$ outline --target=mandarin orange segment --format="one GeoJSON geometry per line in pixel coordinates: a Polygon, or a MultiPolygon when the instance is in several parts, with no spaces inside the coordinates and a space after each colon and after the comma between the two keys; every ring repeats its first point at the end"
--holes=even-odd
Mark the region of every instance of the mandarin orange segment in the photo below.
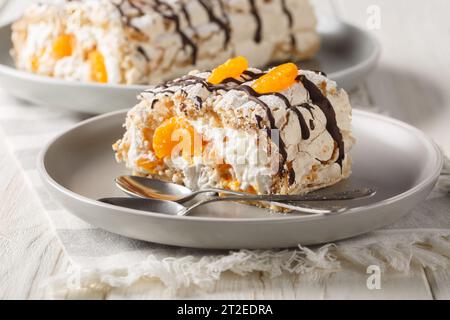
{"type": "Polygon", "coordinates": [[[106,67],[104,57],[98,50],[94,50],[88,54],[88,58],[90,66],[91,74],[91,79],[96,82],[103,83],[107,83],[108,79],[106,67]]]}
{"type": "Polygon", "coordinates": [[[151,173],[155,173],[155,169],[159,166],[163,164],[161,160],[152,161],[148,159],[143,158],[136,160],[136,165],[140,168],[146,171],[151,173]]]}
{"type": "Polygon", "coordinates": [[[240,187],[241,186],[240,182],[236,180],[237,181],[232,181],[228,183],[227,188],[233,191],[239,191],[241,190],[240,187]]]}
{"type": "Polygon", "coordinates": [[[172,117],[161,124],[155,131],[153,137],[153,149],[157,158],[162,159],[171,156],[173,149],[178,146],[180,146],[183,157],[189,159],[194,155],[194,143],[196,134],[194,128],[185,119],[177,117],[172,117]]]}
{"type": "Polygon", "coordinates": [[[237,78],[242,75],[243,72],[248,69],[248,63],[247,58],[240,56],[230,59],[223,64],[214,69],[211,75],[207,80],[210,84],[216,85],[220,84],[224,80],[228,78],[237,78]]]}
{"type": "Polygon", "coordinates": [[[59,36],[58,36],[53,43],[53,56],[57,59],[61,59],[72,55],[75,45],[75,38],[73,35],[69,34],[63,34],[59,36]]]}
{"type": "Polygon", "coordinates": [[[257,191],[255,187],[251,186],[250,186],[244,191],[247,193],[256,195],[257,193],[257,191]]]}
{"type": "Polygon", "coordinates": [[[254,194],[254,195],[258,194],[258,193],[255,187],[251,186],[247,187],[245,190],[241,188],[241,184],[239,181],[235,180],[236,181],[231,181],[226,183],[225,185],[225,189],[228,189],[232,191],[242,192],[250,194],[254,194]]]}
{"type": "Polygon", "coordinates": [[[298,68],[295,64],[291,63],[287,63],[277,67],[273,69],[268,73],[257,80],[251,87],[258,93],[263,94],[275,92],[279,92],[287,89],[295,83],[298,75],[298,68]]]}
{"type": "Polygon", "coordinates": [[[34,55],[31,60],[31,68],[33,72],[37,72],[39,69],[40,64],[39,59],[39,57],[35,55],[34,55]]]}

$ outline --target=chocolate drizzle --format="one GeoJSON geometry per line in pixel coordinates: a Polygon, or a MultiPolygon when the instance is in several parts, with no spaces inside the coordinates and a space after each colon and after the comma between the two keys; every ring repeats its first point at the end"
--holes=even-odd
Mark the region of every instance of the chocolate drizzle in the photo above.
{"type": "Polygon", "coordinates": [[[310,137],[310,130],[305,120],[305,119],[299,109],[295,107],[291,107],[290,109],[296,114],[300,125],[302,137],[303,140],[308,140],[310,137]]]}
{"type": "Polygon", "coordinates": [[[249,70],[247,70],[243,72],[243,76],[244,74],[247,78],[246,81],[251,81],[256,80],[258,79],[266,74],[265,72],[261,72],[257,73],[249,70]]]}
{"type": "Polygon", "coordinates": [[[191,51],[191,56],[192,64],[195,65],[197,61],[198,48],[196,44],[181,30],[181,25],[179,16],[177,15],[172,7],[166,3],[162,2],[159,0],[154,0],[155,4],[153,5],[153,9],[161,15],[165,19],[174,22],[176,32],[178,33],[181,39],[182,43],[183,49],[186,49],[186,47],[190,47],[192,52],[191,51]]]}
{"type": "MultiPolygon", "coordinates": [[[[181,19],[185,20],[189,28],[196,34],[191,17],[185,2],[180,1],[177,5],[178,10],[165,1],[160,0],[146,1],[121,0],[119,3],[113,3],[117,9],[125,25],[140,33],[144,32],[132,24],[132,19],[138,17],[145,15],[143,6],[147,5],[160,15],[165,19],[173,23],[176,32],[179,36],[181,40],[183,50],[190,48],[191,62],[195,66],[197,62],[199,49],[195,39],[196,37],[191,38],[187,36],[186,32],[182,30],[181,19]],[[136,12],[131,14],[125,13],[123,7],[126,2],[136,12]]],[[[208,16],[210,22],[216,24],[224,34],[224,49],[227,49],[230,43],[232,32],[230,20],[227,13],[227,10],[222,0],[197,0],[200,5],[204,8],[208,16]],[[215,12],[216,4],[217,2],[220,9],[220,14],[215,12]]],[[[261,43],[263,39],[263,21],[258,8],[256,0],[249,0],[250,12],[254,18],[256,23],[256,28],[253,40],[257,43],[261,43]]],[[[294,24],[294,17],[287,5],[286,0],[280,0],[283,12],[287,18],[289,27],[291,30],[290,39],[293,50],[296,46],[296,38],[292,31],[294,24]]],[[[142,48],[137,49],[149,62],[148,56],[142,48]]]]}
{"type": "Polygon", "coordinates": [[[314,107],[308,103],[303,103],[297,107],[303,108],[309,111],[310,114],[313,119],[315,119],[314,112],[313,114],[314,107]]]}
{"type": "Polygon", "coordinates": [[[291,167],[288,172],[289,179],[288,183],[289,181],[289,186],[292,186],[295,182],[296,177],[295,170],[291,167]]]}
{"type": "Polygon", "coordinates": [[[144,57],[147,62],[151,61],[150,60],[150,59],[145,51],[142,47],[143,46],[138,46],[137,49],[138,52],[144,57]]]}
{"type": "Polygon", "coordinates": [[[141,8],[135,4],[134,4],[132,0],[129,0],[128,2],[131,7],[137,11],[139,16],[143,16],[145,14],[143,10],[141,9],[143,8],[141,8]]]}
{"type": "Polygon", "coordinates": [[[167,89],[163,90],[162,90],[157,93],[159,94],[175,94],[175,91],[167,89]]]}
{"type": "Polygon", "coordinates": [[[159,99],[154,99],[151,104],[151,109],[153,110],[157,102],[159,102],[159,99]]]}
{"type": "Polygon", "coordinates": [[[297,107],[298,106],[293,106],[290,102],[287,97],[280,93],[272,93],[272,95],[274,95],[282,100],[285,104],[288,109],[294,112],[298,119],[300,125],[302,137],[303,140],[308,140],[310,137],[310,131],[308,127],[305,119],[303,115],[297,107]]]}
{"type": "Polygon", "coordinates": [[[290,39],[292,48],[295,49],[296,47],[296,38],[292,31],[292,29],[294,25],[294,20],[293,16],[286,3],[286,0],[281,0],[281,3],[283,12],[286,16],[288,21],[288,25],[291,30],[290,39]]]}
{"type": "Polygon", "coordinates": [[[227,78],[222,81],[222,84],[226,84],[231,83],[239,85],[242,83],[241,81],[235,78],[230,78],[232,77],[228,78],[227,78]]]}
{"type": "Polygon", "coordinates": [[[195,98],[195,102],[197,109],[200,109],[198,110],[202,109],[203,103],[203,99],[202,101],[201,97],[197,96],[195,98]]]}
{"type": "Polygon", "coordinates": [[[225,36],[224,45],[225,50],[227,48],[231,38],[231,30],[227,16],[223,9],[223,5],[221,0],[218,0],[225,18],[225,22],[216,16],[210,3],[209,3],[204,0],[197,0],[200,4],[205,10],[206,11],[209,18],[210,22],[214,23],[219,26],[219,28],[223,30],[225,36]]]}
{"type": "Polygon", "coordinates": [[[192,29],[193,27],[191,19],[191,17],[184,2],[182,3],[181,4],[181,11],[183,14],[187,22],[188,26],[192,29]]]}
{"type": "MultiPolygon", "coordinates": [[[[133,17],[126,14],[123,10],[122,6],[124,5],[125,1],[126,0],[121,0],[120,3],[114,3],[113,1],[113,4],[117,9],[120,15],[123,22],[127,27],[131,28],[140,33],[142,32],[142,31],[131,23],[131,21],[133,17]]],[[[136,10],[137,10],[138,15],[136,16],[140,16],[144,15],[142,9],[138,7],[130,1],[128,1],[129,5],[136,10]]]]}
{"type": "Polygon", "coordinates": [[[249,0],[250,6],[250,11],[253,16],[254,16],[256,23],[256,29],[255,33],[254,40],[256,43],[260,43],[262,40],[262,21],[260,16],[256,5],[255,0],[249,0]]]}
{"type": "Polygon", "coordinates": [[[339,150],[339,154],[336,162],[340,165],[342,170],[343,161],[345,157],[345,153],[343,137],[337,124],[336,114],[332,105],[329,100],[325,97],[319,88],[312,82],[303,75],[297,77],[298,82],[299,80],[308,92],[311,100],[313,104],[318,106],[324,114],[327,121],[326,128],[337,145],[339,150]]]}
{"type": "Polygon", "coordinates": [[[281,0],[282,9],[288,20],[288,24],[289,28],[292,28],[294,24],[294,21],[293,16],[288,7],[287,8],[286,0],[281,0]]]}
{"type": "MultiPolygon", "coordinates": [[[[185,2],[180,1],[176,9],[166,1],[158,0],[149,1],[125,0],[121,0],[119,3],[113,2],[119,13],[124,24],[135,31],[143,34],[142,30],[132,24],[132,19],[145,15],[143,6],[148,6],[163,17],[163,19],[170,21],[174,24],[175,30],[181,39],[183,51],[190,47],[191,61],[192,65],[196,65],[198,54],[198,46],[193,36],[192,40],[182,29],[181,22],[181,18],[186,21],[188,27],[196,33],[193,26],[190,13],[187,9],[185,2]],[[124,12],[124,4],[128,4],[135,12],[130,14],[124,12]]],[[[224,49],[227,49],[231,40],[231,36],[232,32],[231,25],[223,0],[196,0],[205,10],[211,23],[215,23],[224,33],[224,49]],[[219,17],[215,11],[215,3],[218,3],[221,13],[219,17]]],[[[257,43],[261,43],[263,39],[263,22],[257,4],[256,0],[249,0],[250,12],[254,17],[256,24],[255,36],[253,40],[257,43]]],[[[292,31],[294,24],[294,17],[287,5],[285,0],[280,0],[283,12],[286,16],[291,33],[290,36],[292,46],[295,50],[296,44],[296,39],[292,31]]],[[[142,48],[137,49],[149,62],[148,56],[142,48]]]]}

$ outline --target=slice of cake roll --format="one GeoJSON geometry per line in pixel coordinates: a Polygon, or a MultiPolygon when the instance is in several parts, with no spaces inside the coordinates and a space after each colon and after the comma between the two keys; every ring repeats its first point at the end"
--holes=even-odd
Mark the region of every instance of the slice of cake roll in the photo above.
{"type": "Polygon", "coordinates": [[[118,161],[126,164],[134,174],[170,181],[184,185],[194,190],[211,187],[216,187],[257,194],[299,194],[332,185],[349,176],[351,172],[351,161],[349,152],[354,142],[351,132],[351,108],[347,94],[322,73],[300,70],[292,63],[284,64],[265,72],[249,68],[245,58],[237,57],[228,61],[211,72],[193,72],[181,78],[150,88],[141,94],[141,102],[127,113],[125,136],[113,146],[118,161]]]}
{"type": "Polygon", "coordinates": [[[22,18],[13,24],[13,56],[19,69],[43,75],[72,80],[117,84],[153,84],[179,77],[194,69],[207,70],[234,56],[245,55],[255,67],[283,60],[300,60],[312,57],[319,49],[319,37],[316,31],[316,20],[313,9],[307,0],[78,0],[54,1],[41,1],[29,7],[22,18]]]}

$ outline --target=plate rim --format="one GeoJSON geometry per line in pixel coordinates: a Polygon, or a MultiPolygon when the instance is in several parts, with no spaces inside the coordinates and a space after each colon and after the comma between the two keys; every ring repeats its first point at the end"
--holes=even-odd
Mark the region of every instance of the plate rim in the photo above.
{"type": "MultiPolygon", "coordinates": [[[[48,142],[46,144],[39,153],[37,167],[40,176],[43,181],[62,194],[87,205],[101,207],[105,209],[119,211],[130,214],[144,216],[159,219],[169,219],[174,221],[193,222],[206,222],[229,223],[233,224],[238,223],[244,223],[248,224],[274,222],[274,223],[298,221],[312,221],[326,219],[327,215],[300,215],[258,218],[221,218],[186,216],[173,216],[120,207],[100,202],[74,192],[61,185],[50,176],[45,166],[45,157],[50,148],[59,140],[68,134],[94,122],[100,121],[104,119],[127,113],[130,109],[124,109],[96,116],[79,123],[59,134],[48,142]]],[[[395,196],[372,204],[359,207],[351,208],[339,215],[340,216],[357,214],[365,211],[387,206],[403,199],[410,197],[419,192],[425,189],[431,184],[435,183],[439,177],[444,164],[444,157],[442,152],[437,143],[422,131],[415,127],[402,121],[386,116],[367,111],[357,109],[353,109],[353,113],[362,116],[388,122],[398,126],[421,138],[425,142],[435,151],[436,163],[434,168],[434,172],[413,187],[395,196]]]]}
{"type": "Polygon", "coordinates": [[[338,19],[342,23],[347,27],[364,34],[369,39],[373,46],[373,50],[369,56],[364,60],[343,70],[337,71],[330,74],[330,80],[341,78],[348,74],[353,74],[361,70],[371,70],[375,68],[376,64],[380,57],[382,52],[382,47],[380,41],[371,33],[359,27],[352,24],[338,19]]]}
{"type": "MultiPolygon", "coordinates": [[[[26,80],[44,84],[71,86],[77,88],[85,88],[105,90],[138,90],[143,91],[149,88],[152,84],[143,85],[129,84],[104,84],[92,82],[72,81],[35,74],[21,70],[15,68],[7,65],[0,61],[0,73],[3,73],[8,76],[16,77],[22,80],[26,80]]],[[[362,28],[335,17],[323,14],[318,14],[318,18],[334,20],[340,23],[345,27],[365,35],[370,41],[373,46],[373,50],[369,56],[362,61],[347,68],[334,72],[328,74],[331,80],[339,79],[346,76],[348,74],[354,74],[363,70],[371,71],[374,68],[381,55],[382,49],[380,41],[372,34],[362,28]]],[[[0,25],[0,29],[11,29],[13,22],[0,25]]]]}

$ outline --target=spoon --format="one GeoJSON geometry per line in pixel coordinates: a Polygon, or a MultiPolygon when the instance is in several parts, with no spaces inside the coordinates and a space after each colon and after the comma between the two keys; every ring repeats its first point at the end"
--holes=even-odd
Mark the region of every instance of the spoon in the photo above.
{"type": "MultiPolygon", "coordinates": [[[[99,199],[101,202],[117,206],[143,211],[155,212],[175,216],[186,216],[199,207],[210,203],[217,202],[239,201],[243,200],[242,196],[231,196],[229,197],[214,197],[199,202],[189,207],[186,207],[176,202],[166,200],[162,200],[139,198],[107,198],[99,199]]],[[[279,204],[284,207],[305,214],[316,215],[320,214],[327,215],[338,214],[346,211],[348,208],[319,209],[307,207],[297,206],[286,204],[279,204]]],[[[258,201],[259,197],[255,196],[249,196],[244,199],[247,201],[258,201]]]]}
{"type": "MultiPolygon", "coordinates": [[[[229,196],[219,198],[231,198],[236,200],[224,200],[227,201],[243,201],[284,202],[288,201],[292,202],[297,201],[330,201],[351,200],[369,197],[373,196],[377,192],[373,189],[365,188],[329,194],[284,195],[252,195],[245,193],[219,189],[205,189],[193,192],[189,189],[183,186],[158,180],[135,176],[121,176],[115,180],[117,187],[132,197],[172,201],[179,203],[184,203],[193,199],[197,196],[204,193],[225,194],[229,196]]],[[[274,205],[285,207],[286,204],[277,203],[274,205]]]]}

